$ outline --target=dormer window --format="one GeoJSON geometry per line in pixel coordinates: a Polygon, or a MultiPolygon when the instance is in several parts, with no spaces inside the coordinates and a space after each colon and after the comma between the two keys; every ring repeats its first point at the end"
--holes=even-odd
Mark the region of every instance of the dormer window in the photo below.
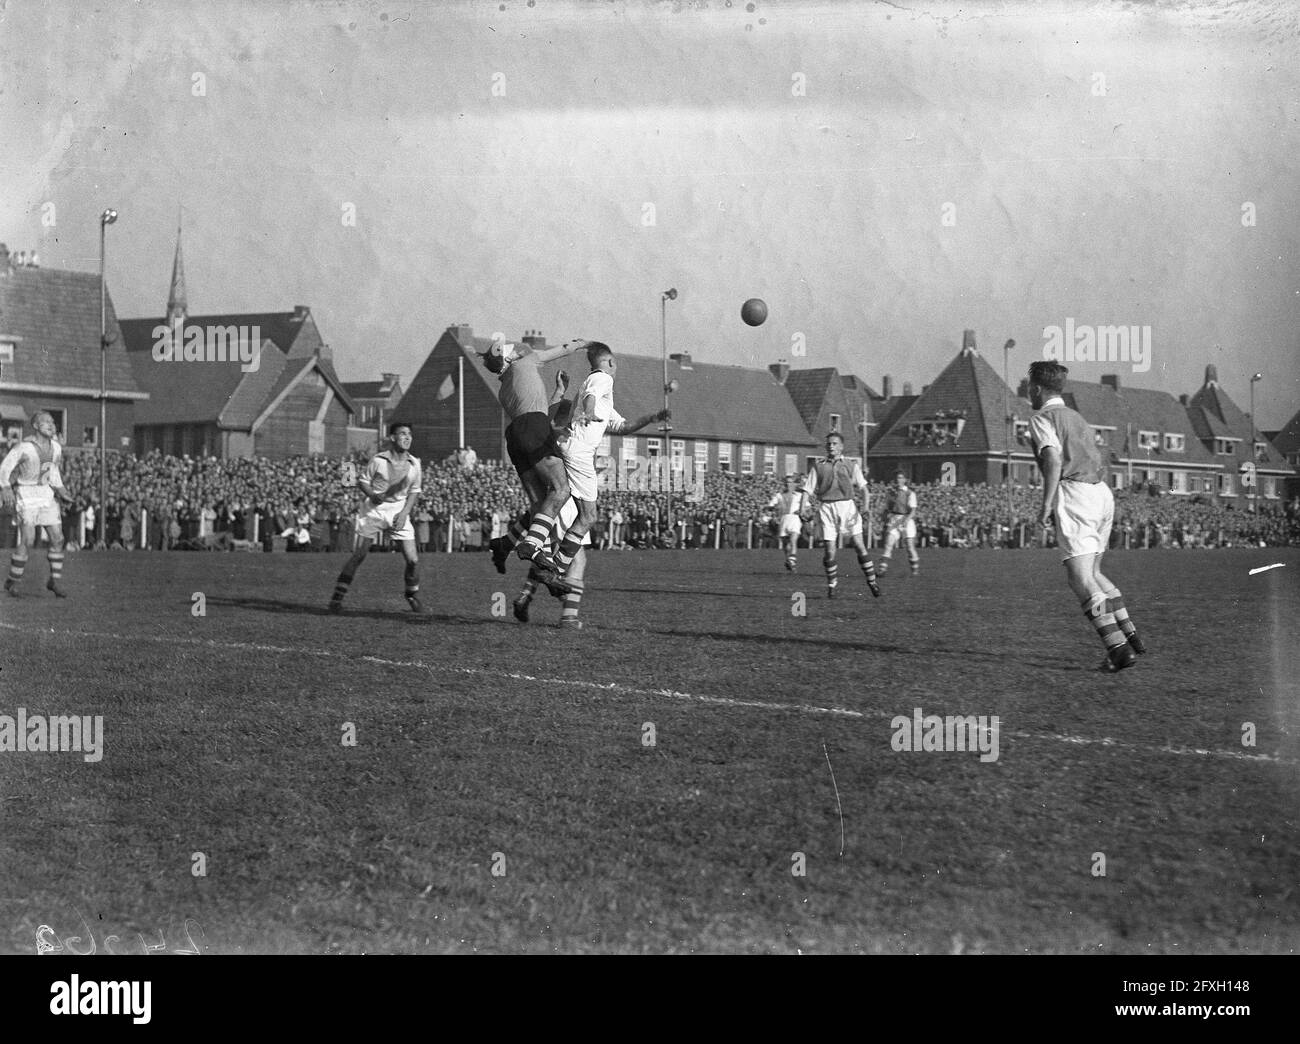
{"type": "Polygon", "coordinates": [[[1174,452],[1185,452],[1185,436],[1180,433],[1165,433],[1164,438],[1164,450],[1174,452]]]}

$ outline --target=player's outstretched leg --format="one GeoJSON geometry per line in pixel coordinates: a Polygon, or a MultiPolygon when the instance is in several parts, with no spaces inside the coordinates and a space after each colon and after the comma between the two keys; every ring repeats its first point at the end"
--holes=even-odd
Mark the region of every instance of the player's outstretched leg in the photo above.
{"type": "Polygon", "coordinates": [[[562,628],[576,630],[584,626],[579,618],[579,609],[585,588],[584,577],[587,557],[584,550],[580,547],[566,574],[566,578],[572,589],[563,596],[562,611],[560,623],[562,628]]]}
{"type": "Polygon", "coordinates": [[[401,549],[405,559],[404,580],[404,595],[412,611],[417,612],[423,612],[423,607],[419,597],[419,591],[420,583],[419,578],[418,557],[414,540],[405,540],[400,542],[401,549]]]}
{"type": "Polygon", "coordinates": [[[329,610],[333,613],[341,613],[343,600],[349,591],[357,570],[365,559],[371,546],[371,539],[362,538],[357,549],[345,564],[337,579],[334,591],[329,604],[329,610]]]}
{"type": "Polygon", "coordinates": [[[525,511],[511,521],[506,534],[490,541],[493,565],[501,575],[506,573],[506,564],[511,553],[523,539],[527,532],[530,518],[529,512],[525,511]]]}

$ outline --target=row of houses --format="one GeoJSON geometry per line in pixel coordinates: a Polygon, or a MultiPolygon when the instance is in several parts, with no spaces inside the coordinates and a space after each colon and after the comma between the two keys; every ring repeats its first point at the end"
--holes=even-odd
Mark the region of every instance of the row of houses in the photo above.
{"type": "MultiPolygon", "coordinates": [[[[505,459],[504,420],[497,398],[499,383],[481,363],[490,341],[462,323],[445,328],[405,391],[397,374],[384,373],[379,381],[344,383],[335,372],[332,352],[306,305],[281,312],[189,316],[179,238],[166,311],[157,318],[117,319],[110,296],[105,301],[107,345],[103,351],[107,430],[100,432],[99,277],[18,264],[0,246],[0,425],[7,439],[16,437],[37,409],[50,409],[70,450],[120,449],[223,457],[337,454],[375,447],[379,432],[396,418],[413,424],[417,453],[441,460],[465,444],[487,459],[505,459]]],[[[915,482],[1032,484],[1038,476],[1026,432],[1031,409],[1024,386],[1010,389],[965,330],[960,348],[940,374],[917,394],[885,377],[878,392],[858,376],[828,368],[794,370],[783,360],[763,369],[698,362],[689,351],[674,354],[667,366],[673,422],[627,437],[609,436],[601,451],[611,462],[666,457],[673,468],[777,476],[803,473],[832,430],[844,434],[847,454],[864,459],[875,478],[901,470],[915,482]]],[[[1068,385],[1066,399],[1090,421],[1116,487],[1153,483],[1173,494],[1244,502],[1243,469],[1254,466],[1260,498],[1291,496],[1300,459],[1300,414],[1272,438],[1258,431],[1222,388],[1211,365],[1199,390],[1192,396],[1123,387],[1118,374],[1068,385]]],[[[627,417],[656,412],[664,403],[664,360],[619,352],[617,403],[627,417]]],[[[529,330],[519,340],[545,348],[544,335],[529,330]]],[[[578,380],[586,366],[579,357],[564,364],[578,380]]]]}

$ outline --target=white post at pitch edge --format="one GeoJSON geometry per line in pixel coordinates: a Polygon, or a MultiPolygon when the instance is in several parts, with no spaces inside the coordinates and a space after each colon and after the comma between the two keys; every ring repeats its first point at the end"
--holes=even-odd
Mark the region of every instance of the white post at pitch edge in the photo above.
{"type": "Polygon", "coordinates": [[[457,381],[458,399],[458,448],[465,448],[464,409],[464,399],[463,390],[464,386],[463,367],[464,359],[463,354],[458,357],[458,377],[457,381]]]}
{"type": "Polygon", "coordinates": [[[140,522],[140,540],[139,542],[141,550],[148,550],[148,510],[142,507],[140,522]]]}
{"type": "Polygon", "coordinates": [[[454,515],[449,515],[447,527],[447,540],[446,553],[451,553],[453,549],[453,536],[455,525],[455,519],[454,515]]]}

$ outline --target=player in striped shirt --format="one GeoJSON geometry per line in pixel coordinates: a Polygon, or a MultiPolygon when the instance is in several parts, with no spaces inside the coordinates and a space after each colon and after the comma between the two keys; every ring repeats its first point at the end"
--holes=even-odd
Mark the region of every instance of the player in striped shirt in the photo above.
{"type": "Polygon", "coordinates": [[[906,475],[900,471],[895,474],[895,482],[887,494],[885,509],[885,545],[877,571],[882,577],[887,572],[892,553],[901,541],[906,550],[912,576],[919,574],[919,556],[916,549],[916,533],[915,515],[917,508],[916,493],[908,487],[906,475]]]}
{"type": "Polygon", "coordinates": [[[356,519],[357,547],[339,575],[328,608],[333,613],[341,612],[343,599],[349,591],[356,572],[367,556],[374,540],[384,531],[391,531],[394,540],[398,542],[405,561],[405,597],[413,611],[420,612],[418,559],[414,528],[409,518],[421,491],[421,464],[419,459],[409,452],[412,441],[412,426],[403,422],[396,422],[389,426],[389,447],[374,456],[357,480],[357,486],[368,499],[356,519]]]}
{"type": "Polygon", "coordinates": [[[835,560],[839,536],[848,537],[857,553],[857,559],[873,595],[878,598],[881,594],[873,564],[864,544],[862,520],[869,508],[869,489],[860,465],[843,458],[843,437],[837,432],[831,432],[826,439],[827,456],[816,461],[809,470],[803,489],[820,502],[817,538],[822,542],[829,598],[835,598],[838,584],[838,568],[835,560]],[[861,491],[862,507],[860,512],[854,498],[855,493],[861,491]]]}
{"type": "Polygon", "coordinates": [[[24,574],[30,551],[36,544],[39,528],[45,528],[48,541],[47,556],[50,572],[46,587],[58,597],[67,597],[60,584],[64,559],[64,542],[59,502],[69,503],[70,499],[63,486],[59,469],[63,451],[52,414],[41,410],[31,418],[35,433],[15,445],[0,464],[0,497],[7,508],[16,510],[19,527],[18,545],[11,555],[9,574],[4,585],[6,592],[13,597],[18,597],[18,585],[24,574]]]}
{"type": "Polygon", "coordinates": [[[1100,570],[1101,558],[1108,547],[1114,512],[1113,494],[1105,480],[1104,467],[1091,427],[1079,413],[1066,406],[1062,394],[1068,369],[1053,360],[1032,362],[1029,369],[1029,397],[1036,412],[1030,418],[1029,431],[1044,480],[1041,522],[1045,528],[1055,523],[1058,544],[1063,553],[1068,583],[1108,651],[1100,669],[1113,673],[1132,666],[1145,647],[1129,617],[1121,592],[1100,570]]]}
{"type": "Polygon", "coordinates": [[[787,475],[784,480],[784,491],[773,496],[766,506],[775,510],[779,518],[778,538],[781,549],[786,552],[785,567],[789,571],[796,569],[798,540],[802,530],[802,513],[805,495],[802,489],[797,487],[797,476],[787,475]]]}

